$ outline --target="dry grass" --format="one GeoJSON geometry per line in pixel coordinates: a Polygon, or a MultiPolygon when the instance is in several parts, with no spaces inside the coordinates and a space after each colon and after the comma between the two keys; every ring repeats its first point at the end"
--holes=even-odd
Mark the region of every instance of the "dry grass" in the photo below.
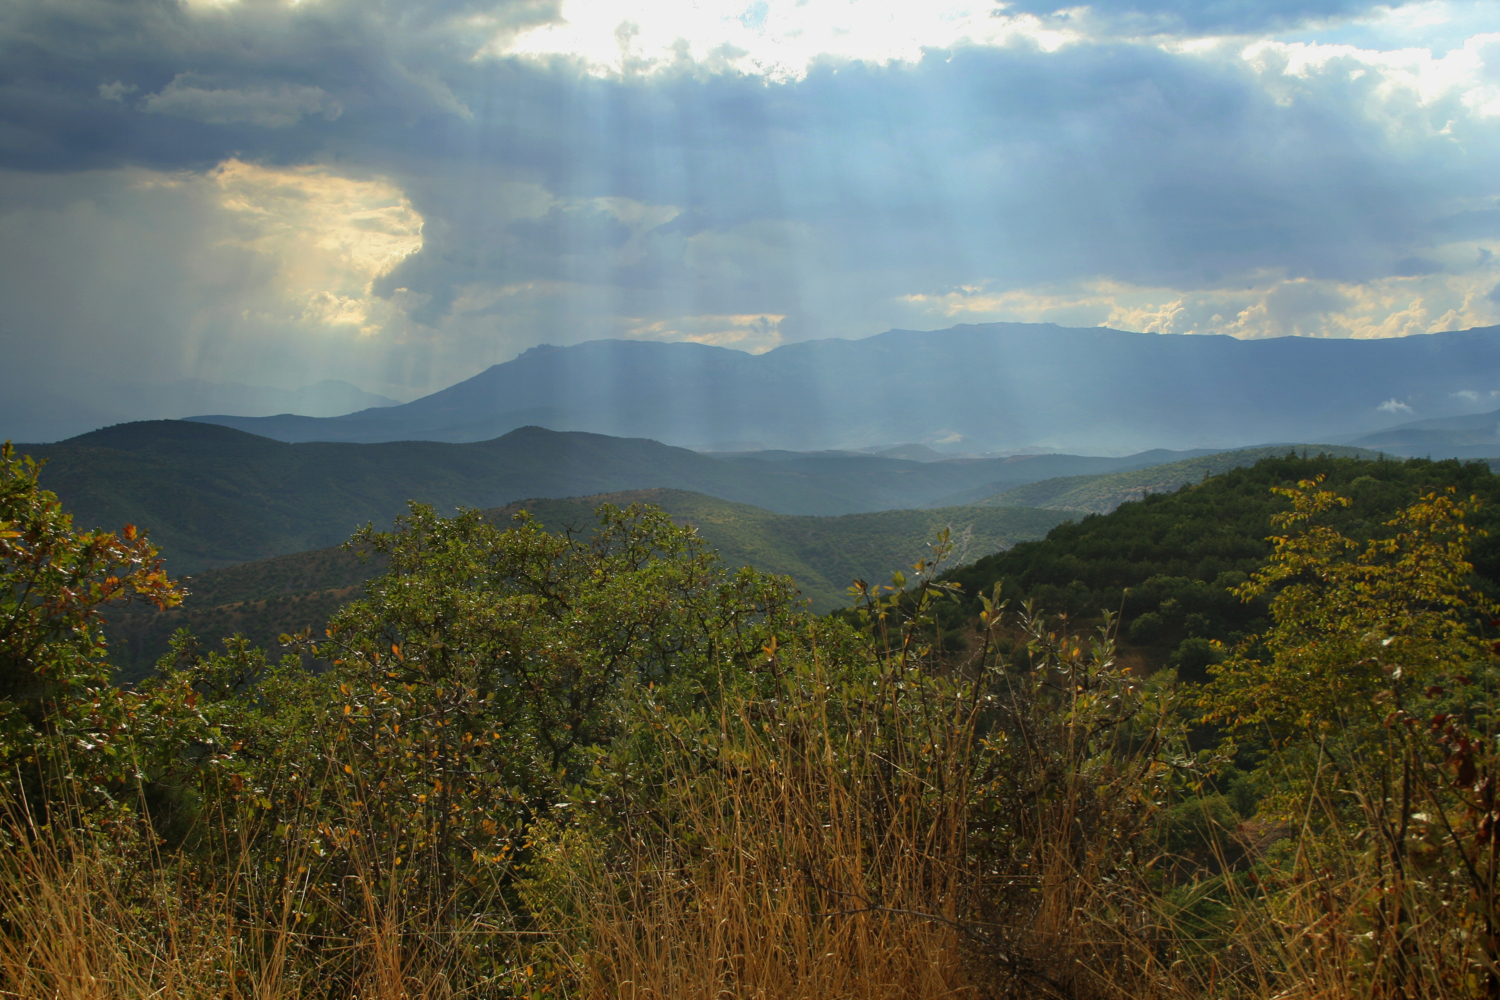
{"type": "Polygon", "coordinates": [[[347,933],[335,939],[298,930],[298,913],[316,890],[315,871],[305,864],[287,866],[304,872],[303,879],[268,882],[251,877],[248,851],[232,869],[203,879],[203,869],[181,856],[165,857],[124,824],[109,835],[81,836],[59,825],[39,827],[10,811],[7,849],[0,857],[0,996],[40,1000],[208,1000],[279,1000],[323,996],[358,997],[374,1000],[447,1000],[456,993],[450,986],[451,955],[423,945],[433,939],[432,929],[402,919],[393,894],[364,892],[363,883],[352,886],[351,900],[360,910],[347,933]]]}
{"type": "Polygon", "coordinates": [[[500,929],[411,906],[393,870],[419,881],[418,857],[342,877],[343,932],[334,942],[302,932],[297,917],[322,890],[313,856],[279,870],[308,870],[300,881],[257,876],[247,847],[237,863],[209,868],[159,853],[139,836],[82,836],[8,816],[9,843],[0,860],[0,996],[40,1000],[301,1000],[316,997],[421,1000],[467,997],[576,997],[591,1000],[913,1000],[1056,997],[1071,1000],[1431,1000],[1488,995],[1469,945],[1476,920],[1435,902],[1430,882],[1392,880],[1354,843],[1336,843],[1306,823],[1278,845],[1247,828],[1247,856],[1279,849],[1287,883],[1259,888],[1231,880],[1219,886],[1229,914],[1209,945],[1166,899],[1168,857],[1140,857],[1122,849],[1135,776],[1124,766],[1055,776],[1045,796],[1015,818],[1016,840],[984,859],[973,841],[973,712],[955,701],[894,712],[890,701],[835,699],[815,675],[769,699],[728,698],[712,725],[660,732],[664,783],[630,827],[539,824],[520,888],[527,916],[500,929]]]}
{"type": "Polygon", "coordinates": [[[962,811],[934,797],[931,774],[921,776],[892,758],[873,727],[852,728],[850,719],[828,720],[813,703],[769,706],[746,702],[720,718],[718,746],[709,760],[685,751],[675,755],[667,781],[671,820],[665,829],[640,831],[615,854],[579,833],[558,837],[529,889],[560,920],[581,996],[598,998],[688,998],[753,997],[768,1000],[973,997],[981,994],[969,976],[969,944],[960,922],[967,904],[962,811]],[[842,746],[832,745],[831,731],[849,733],[842,746]]]}

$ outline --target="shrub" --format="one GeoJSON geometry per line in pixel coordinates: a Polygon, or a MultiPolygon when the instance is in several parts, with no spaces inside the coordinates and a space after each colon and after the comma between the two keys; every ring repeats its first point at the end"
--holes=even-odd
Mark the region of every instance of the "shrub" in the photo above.
{"type": "Polygon", "coordinates": [[[1155,612],[1147,612],[1137,616],[1128,629],[1131,642],[1143,645],[1149,645],[1154,643],[1162,637],[1166,630],[1167,626],[1161,615],[1155,612]]]}

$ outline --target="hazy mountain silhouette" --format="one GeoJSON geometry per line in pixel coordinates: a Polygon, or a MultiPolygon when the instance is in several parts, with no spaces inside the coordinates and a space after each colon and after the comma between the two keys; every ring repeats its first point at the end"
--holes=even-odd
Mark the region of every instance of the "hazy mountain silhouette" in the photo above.
{"type": "Polygon", "coordinates": [[[81,527],[119,528],[127,522],[148,528],[178,574],[341,543],[361,523],[387,524],[413,498],[450,513],[457,506],[491,508],[529,497],[562,497],[654,488],[688,490],[791,515],[832,515],[927,506],[939,498],[965,490],[988,496],[1012,486],[1053,476],[1123,470],[1184,457],[1180,452],[1121,458],[1051,456],[924,463],[869,455],[797,455],[713,457],[651,441],[527,427],[487,442],[285,443],[214,425],[184,421],[151,421],[118,425],[52,444],[18,446],[20,451],[48,461],[41,482],[60,497],[81,527]]]}
{"type": "Polygon", "coordinates": [[[286,441],[488,440],[524,424],[651,439],[692,448],[739,441],[801,451],[917,442],[971,452],[1032,448],[1121,453],[1155,447],[1220,449],[1278,440],[1342,440],[1418,416],[1446,416],[1478,408],[1473,401],[1500,382],[1500,327],[1380,340],[1238,339],[1222,336],[1173,336],[1031,324],[988,324],[932,332],[894,331],[861,340],[822,340],[787,345],[761,355],[690,343],[599,341],[568,347],[538,347],[454,386],[406,404],[329,418],[208,416],[195,418],[286,441]]]}
{"type": "Polygon", "coordinates": [[[1493,458],[1500,455],[1500,410],[1490,412],[1415,421],[1361,437],[1350,443],[1369,449],[1375,449],[1402,456],[1425,457],[1493,458]]]}

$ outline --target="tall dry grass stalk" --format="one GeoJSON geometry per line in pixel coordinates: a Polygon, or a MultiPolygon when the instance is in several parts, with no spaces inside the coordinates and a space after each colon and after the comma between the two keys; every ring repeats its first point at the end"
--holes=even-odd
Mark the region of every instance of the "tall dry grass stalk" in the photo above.
{"type": "Polygon", "coordinates": [[[29,1000],[108,1000],[151,997],[222,997],[237,990],[239,969],[225,897],[212,893],[200,895],[151,862],[149,849],[119,850],[117,841],[87,839],[53,827],[20,826],[28,836],[12,837],[0,859],[0,906],[6,931],[0,938],[0,993],[29,1000]]]}
{"type": "Polygon", "coordinates": [[[962,748],[947,742],[965,736],[959,718],[925,732],[928,761],[906,760],[904,751],[919,748],[915,733],[890,732],[914,721],[869,704],[864,712],[829,718],[830,700],[803,687],[779,701],[741,700],[725,704],[714,731],[669,736],[664,819],[612,844],[579,830],[556,833],[527,890],[534,904],[564,930],[563,945],[581,996],[592,998],[763,998],[767,1000],[978,997],[967,969],[963,788],[940,794],[942,780],[961,781],[962,748]],[[712,747],[691,744],[705,736],[712,747]]]}
{"type": "Polygon", "coordinates": [[[799,676],[768,694],[726,694],[713,717],[658,721],[652,738],[661,780],[624,819],[536,825],[520,891],[528,916],[463,914],[427,899],[421,855],[373,857],[374,832],[355,837],[335,879],[295,837],[280,842],[271,868],[256,853],[254,830],[197,857],[161,854],[145,828],[122,825],[105,837],[83,820],[40,826],[16,808],[3,817],[8,843],[0,858],[0,996],[42,1000],[300,1000],[314,997],[425,1000],[465,997],[576,997],[591,1000],[894,1000],[898,998],[1066,998],[1070,1000],[1423,1000],[1487,995],[1471,942],[1477,923],[1457,896],[1435,896],[1441,872],[1399,878],[1359,840],[1332,837],[1336,815],[1315,823],[1316,797],[1301,827],[1284,829],[1274,857],[1224,838],[1214,862],[1186,875],[1215,885],[1225,916],[1208,940],[1167,896],[1186,871],[1134,827],[1154,815],[1138,801],[1151,754],[1089,759],[1067,725],[1046,731],[1037,715],[1005,761],[1012,786],[1038,792],[1006,799],[1005,839],[987,842],[973,809],[987,796],[977,704],[934,684],[929,697],[909,697],[915,680],[895,677],[856,693],[815,669],[799,676]],[[310,933],[298,916],[319,905],[340,914],[335,929],[310,933]],[[1257,864],[1264,882],[1218,877],[1257,864]]]}
{"type": "Polygon", "coordinates": [[[308,933],[299,927],[299,915],[320,892],[316,857],[306,850],[290,858],[284,869],[301,877],[267,879],[245,844],[224,868],[189,856],[159,854],[148,830],[122,822],[105,835],[85,822],[36,825],[18,808],[4,812],[6,848],[0,855],[0,996],[39,1000],[198,1000],[288,1000],[310,997],[367,998],[371,1000],[442,1000],[485,991],[454,989],[454,981],[481,986],[456,957],[490,938],[473,927],[440,924],[427,909],[404,912],[402,886],[371,864],[358,866],[365,874],[346,878],[342,902],[350,911],[338,934],[308,933]]]}

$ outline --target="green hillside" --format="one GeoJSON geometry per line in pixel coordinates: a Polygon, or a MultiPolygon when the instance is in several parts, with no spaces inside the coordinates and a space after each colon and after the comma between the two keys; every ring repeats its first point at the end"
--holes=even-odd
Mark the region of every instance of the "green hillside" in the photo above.
{"type": "Polygon", "coordinates": [[[1210,638],[1231,642],[1266,626],[1264,603],[1243,604],[1226,591],[1262,565],[1271,552],[1272,514],[1288,504],[1269,490],[1323,475],[1328,487],[1352,499],[1352,505],[1329,520],[1350,538],[1376,537],[1395,511],[1431,491],[1453,487],[1460,496],[1478,495],[1484,503],[1474,526],[1489,533],[1474,539],[1471,558],[1482,587],[1500,591],[1500,480],[1483,462],[1408,460],[1359,460],[1347,457],[1287,455],[1240,466],[1174,492],[1153,493],[1140,502],[1126,502],[1109,514],[1094,514],[1053,529],[1043,541],[1025,542],[952,571],[948,577],[962,586],[966,602],[946,609],[944,623],[961,641],[962,629],[980,609],[977,598],[1001,581],[1013,607],[1028,597],[1049,612],[1094,619],[1104,610],[1124,612],[1123,655],[1147,672],[1174,658],[1201,679],[1210,638]]]}
{"type": "MultiPolygon", "coordinates": [[[[692,524],[730,567],[753,566],[761,571],[792,576],[815,611],[827,611],[847,603],[846,589],[853,577],[882,582],[926,553],[926,544],[940,529],[951,526],[955,538],[967,537],[965,559],[975,559],[1024,540],[1040,538],[1071,515],[1067,512],[1027,508],[974,507],[888,511],[830,517],[784,515],[684,490],[650,489],[576,498],[527,500],[490,511],[491,516],[504,521],[523,508],[550,530],[588,530],[599,504],[655,503],[681,524],[692,524]]],[[[184,579],[190,595],[183,607],[162,613],[134,607],[115,614],[111,622],[112,657],[126,677],[141,677],[166,650],[173,631],[184,627],[207,643],[239,631],[260,647],[275,648],[277,636],[307,628],[321,630],[333,611],[359,595],[359,586],[382,570],[382,564],[336,548],[326,548],[200,572],[184,579]]]]}
{"type": "Polygon", "coordinates": [[[855,577],[881,583],[927,553],[926,545],[943,527],[951,527],[955,539],[967,537],[967,550],[959,561],[973,560],[1027,539],[1037,539],[1070,516],[1067,512],[1025,508],[967,507],[883,511],[830,517],[788,516],[687,491],[655,489],[580,498],[527,500],[502,509],[506,515],[524,508],[548,528],[585,527],[592,522],[592,510],[604,501],[622,506],[637,502],[656,504],[681,524],[693,524],[729,566],[753,566],[761,571],[792,576],[816,611],[824,611],[847,604],[847,588],[855,577]]]}
{"type": "Polygon", "coordinates": [[[20,446],[19,451],[47,461],[41,484],[56,493],[82,526],[117,529],[127,523],[148,527],[174,573],[184,574],[339,544],[363,523],[387,524],[414,498],[447,513],[459,506],[487,509],[535,496],[578,496],[646,488],[688,490],[784,514],[824,516],[921,507],[947,496],[985,484],[998,484],[985,493],[1067,471],[1124,468],[1138,459],[1095,459],[1066,456],[945,462],[922,462],[858,455],[717,458],[647,440],[524,427],[495,440],[466,444],[427,442],[287,444],[209,423],[154,421],[119,425],[55,444],[20,446]]]}
{"type": "Polygon", "coordinates": [[[1323,454],[1336,457],[1374,459],[1380,457],[1377,452],[1355,447],[1320,445],[1279,445],[1217,453],[1141,469],[1092,475],[1058,477],[1015,487],[978,501],[979,505],[1012,507],[1026,506],[1107,514],[1125,502],[1139,500],[1148,495],[1171,492],[1235,468],[1253,465],[1260,460],[1294,453],[1323,454]]]}

